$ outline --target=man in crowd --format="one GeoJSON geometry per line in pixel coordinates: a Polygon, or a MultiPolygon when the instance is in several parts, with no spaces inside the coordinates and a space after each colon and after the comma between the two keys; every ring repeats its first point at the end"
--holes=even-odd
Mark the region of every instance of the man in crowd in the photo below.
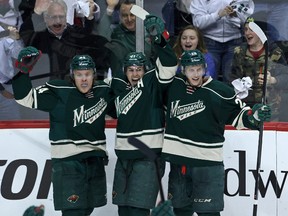
{"type": "Polygon", "coordinates": [[[49,73],[50,79],[63,79],[68,76],[69,78],[69,63],[73,57],[78,54],[89,54],[96,63],[98,71],[100,71],[107,66],[103,64],[103,57],[107,51],[104,47],[104,44],[108,42],[104,37],[93,35],[91,35],[94,23],[93,9],[88,17],[85,17],[85,22],[84,27],[76,25],[69,25],[67,22],[67,6],[64,0],[53,0],[48,2],[46,7],[42,6],[43,7],[34,8],[36,4],[30,4],[23,0],[18,9],[25,11],[22,15],[23,19],[23,23],[20,30],[20,35],[26,46],[33,46],[40,50],[44,53],[48,55],[50,63],[50,69],[49,73]],[[42,13],[46,27],[44,30],[36,31],[33,23],[33,19],[41,19],[41,15],[37,15],[42,13]],[[35,8],[38,14],[34,14],[35,8]]]}

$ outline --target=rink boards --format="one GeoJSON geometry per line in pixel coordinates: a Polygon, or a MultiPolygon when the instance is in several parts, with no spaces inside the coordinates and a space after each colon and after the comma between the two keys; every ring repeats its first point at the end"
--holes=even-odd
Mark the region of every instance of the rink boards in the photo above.
{"type": "MultiPolygon", "coordinates": [[[[32,205],[45,205],[45,215],[50,216],[60,216],[60,212],[55,212],[53,208],[53,200],[52,187],[50,179],[51,172],[50,147],[48,137],[49,123],[46,121],[22,121],[18,122],[0,122],[0,142],[1,146],[0,157],[0,203],[1,215],[16,215],[22,216],[25,209],[32,205]]],[[[226,173],[225,190],[225,208],[221,216],[233,216],[252,215],[254,201],[253,197],[256,174],[255,170],[256,166],[258,143],[258,132],[249,130],[238,131],[227,125],[225,134],[226,140],[224,146],[224,161],[226,173]]],[[[258,215],[265,216],[271,215],[276,216],[288,215],[287,203],[288,201],[288,185],[287,181],[288,165],[287,153],[288,149],[288,123],[267,123],[265,127],[263,141],[261,168],[259,186],[258,211],[258,215]]],[[[94,210],[92,216],[102,215],[113,216],[117,216],[117,207],[111,204],[111,196],[114,166],[116,161],[116,157],[113,150],[115,139],[115,121],[107,121],[106,129],[107,141],[107,147],[109,154],[109,164],[106,168],[108,192],[108,204],[104,207],[94,210]]],[[[165,176],[162,181],[165,189],[165,196],[167,193],[167,186],[169,167],[167,163],[165,176]]]]}

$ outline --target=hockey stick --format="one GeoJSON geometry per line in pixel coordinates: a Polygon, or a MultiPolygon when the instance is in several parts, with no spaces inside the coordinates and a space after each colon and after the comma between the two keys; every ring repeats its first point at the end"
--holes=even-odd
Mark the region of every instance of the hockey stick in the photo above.
{"type": "MultiPolygon", "coordinates": [[[[147,15],[150,13],[141,7],[137,5],[133,5],[130,10],[130,12],[138,18],[142,20],[143,21],[145,20],[147,15]]],[[[157,30],[156,26],[152,26],[147,29],[147,30],[152,38],[153,36],[153,41],[159,41],[156,43],[161,43],[161,35],[159,35],[159,29],[157,30]]],[[[163,29],[163,32],[161,32],[162,36],[167,41],[169,38],[169,33],[168,31],[163,29]]],[[[164,45],[163,45],[161,46],[166,46],[164,45]]]]}
{"type": "Polygon", "coordinates": [[[160,167],[160,166],[159,162],[158,157],[155,152],[148,147],[148,146],[138,139],[134,137],[129,137],[128,140],[129,143],[140,150],[144,155],[152,161],[154,161],[156,168],[157,178],[159,186],[161,202],[162,203],[165,201],[163,188],[161,180],[160,167]]]}
{"type": "MultiPolygon", "coordinates": [[[[142,20],[145,20],[147,15],[149,15],[149,12],[148,12],[144,9],[137,5],[133,5],[130,10],[131,13],[142,20]]],[[[155,32],[155,28],[151,28],[153,29],[148,30],[151,34],[152,35],[153,35],[152,32],[156,33],[155,32]]],[[[156,36],[155,40],[158,40],[158,38],[156,35],[155,38],[156,36]]]]}
{"type": "MultiPolygon", "coordinates": [[[[260,172],[261,162],[262,152],[263,134],[264,124],[261,120],[259,127],[258,149],[257,158],[256,171],[256,175],[254,193],[254,195],[253,216],[257,216],[258,204],[259,184],[260,172]]],[[[262,30],[256,23],[252,22],[249,23],[249,28],[259,37],[265,48],[265,52],[264,73],[264,77],[262,89],[263,93],[262,94],[262,103],[266,105],[266,90],[267,76],[268,56],[268,50],[269,52],[267,38],[263,31],[262,30]]]]}
{"type": "Polygon", "coordinates": [[[131,13],[142,20],[145,20],[146,16],[149,15],[149,12],[148,12],[144,9],[141,7],[137,5],[133,5],[130,10],[131,13]]]}
{"type": "Polygon", "coordinates": [[[144,42],[145,40],[145,29],[144,25],[143,20],[145,20],[146,15],[149,15],[149,13],[140,6],[143,6],[143,1],[141,0],[136,0],[136,5],[133,5],[130,10],[130,11],[133,15],[137,14],[136,17],[137,17],[136,22],[136,36],[137,34],[136,41],[136,51],[139,52],[144,52],[145,48],[144,42]]]}

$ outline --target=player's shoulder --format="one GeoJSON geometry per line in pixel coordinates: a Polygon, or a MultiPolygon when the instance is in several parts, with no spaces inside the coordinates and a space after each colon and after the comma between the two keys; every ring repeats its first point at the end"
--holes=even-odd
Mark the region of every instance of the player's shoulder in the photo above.
{"type": "Polygon", "coordinates": [[[72,83],[65,80],[53,80],[49,81],[45,84],[51,88],[60,89],[70,89],[75,88],[72,83]]]}
{"type": "Polygon", "coordinates": [[[95,82],[93,86],[94,90],[96,88],[110,88],[110,87],[109,83],[106,82],[102,80],[99,80],[95,81],[95,82]]]}
{"type": "Polygon", "coordinates": [[[187,79],[185,75],[181,72],[182,73],[177,73],[175,76],[175,81],[179,81],[180,80],[185,82],[187,79]]]}
{"type": "Polygon", "coordinates": [[[227,84],[221,81],[213,79],[214,78],[209,77],[205,82],[202,87],[214,93],[219,96],[223,97],[224,98],[231,98],[235,96],[235,92],[233,88],[227,84]]]}
{"type": "Polygon", "coordinates": [[[126,75],[122,72],[119,72],[115,74],[115,77],[114,75],[111,81],[111,83],[122,83],[126,85],[128,84],[128,79],[126,75]]]}

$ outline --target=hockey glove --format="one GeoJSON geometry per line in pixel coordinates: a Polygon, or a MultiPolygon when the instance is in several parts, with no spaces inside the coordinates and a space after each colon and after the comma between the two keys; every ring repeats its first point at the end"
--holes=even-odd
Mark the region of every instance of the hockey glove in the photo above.
{"type": "Polygon", "coordinates": [[[163,22],[159,17],[152,15],[147,15],[144,21],[144,24],[145,28],[150,35],[153,42],[158,43],[156,44],[161,44],[161,41],[164,40],[164,42],[167,42],[169,38],[169,33],[165,30],[165,26],[163,22]]]}
{"type": "Polygon", "coordinates": [[[15,63],[16,68],[18,68],[21,72],[26,74],[30,72],[33,68],[36,63],[41,56],[41,51],[31,46],[29,46],[21,50],[15,63]]]}
{"type": "Polygon", "coordinates": [[[265,122],[270,121],[271,117],[271,107],[267,105],[259,104],[255,104],[252,109],[252,111],[248,112],[248,119],[252,124],[257,125],[260,123],[258,122],[265,122]]]}
{"type": "Polygon", "coordinates": [[[161,203],[156,207],[152,209],[151,216],[175,216],[173,212],[171,204],[171,200],[167,200],[161,203]]]}

